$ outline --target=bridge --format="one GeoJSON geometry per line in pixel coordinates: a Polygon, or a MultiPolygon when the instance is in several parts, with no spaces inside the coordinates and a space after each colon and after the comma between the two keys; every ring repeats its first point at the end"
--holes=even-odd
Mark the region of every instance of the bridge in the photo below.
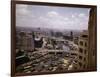
{"type": "Polygon", "coordinates": [[[32,54],[39,53],[43,54],[41,55],[50,54],[56,54],[54,55],[59,54],[67,54],[71,56],[75,56],[79,53],[77,51],[73,50],[68,51],[64,50],[51,49],[51,50],[39,48],[38,51],[33,52],[32,54]]]}

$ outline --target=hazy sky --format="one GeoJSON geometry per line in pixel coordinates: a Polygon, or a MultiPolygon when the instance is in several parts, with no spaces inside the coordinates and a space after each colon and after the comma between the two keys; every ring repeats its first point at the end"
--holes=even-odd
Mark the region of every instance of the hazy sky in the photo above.
{"type": "Polygon", "coordinates": [[[89,11],[91,9],[87,8],[79,8],[65,7],[61,7],[45,6],[33,5],[17,4],[16,7],[16,26],[27,27],[31,27],[35,28],[33,27],[40,28],[38,27],[42,28],[40,27],[44,28],[57,29],[61,30],[65,29],[76,30],[84,30],[88,29],[88,25],[89,11]]]}

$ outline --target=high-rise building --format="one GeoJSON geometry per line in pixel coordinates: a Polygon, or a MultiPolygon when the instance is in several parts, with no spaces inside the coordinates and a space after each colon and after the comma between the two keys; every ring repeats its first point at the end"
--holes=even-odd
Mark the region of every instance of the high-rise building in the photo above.
{"type": "Polygon", "coordinates": [[[73,41],[73,32],[71,30],[70,35],[71,41],[73,41]]]}
{"type": "Polygon", "coordinates": [[[88,63],[88,31],[83,31],[80,35],[78,43],[79,48],[78,53],[78,64],[79,66],[78,65],[79,69],[84,70],[82,69],[87,69],[88,63]]]}
{"type": "Polygon", "coordinates": [[[88,45],[89,43],[88,51],[89,55],[88,56],[88,61],[89,59],[88,64],[88,68],[94,70],[96,70],[96,39],[97,41],[96,36],[96,10],[97,12],[96,7],[92,7],[94,8],[91,8],[90,13],[88,27],[89,34],[89,38],[88,45]]]}

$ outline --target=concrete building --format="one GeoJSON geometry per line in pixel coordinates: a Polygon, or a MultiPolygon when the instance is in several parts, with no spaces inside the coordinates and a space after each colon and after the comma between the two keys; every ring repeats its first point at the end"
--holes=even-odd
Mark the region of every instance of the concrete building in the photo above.
{"type": "Polygon", "coordinates": [[[96,70],[97,65],[96,60],[96,56],[97,58],[96,53],[97,49],[96,48],[96,39],[97,41],[96,34],[96,22],[97,24],[96,19],[97,19],[96,16],[97,18],[96,13],[97,12],[96,7],[92,7],[94,8],[91,8],[90,13],[88,27],[89,35],[89,39],[88,44],[89,42],[88,52],[89,50],[88,54],[89,52],[88,59],[89,59],[88,66],[89,69],[96,70]]]}
{"type": "Polygon", "coordinates": [[[78,67],[80,70],[87,69],[88,63],[88,31],[83,31],[80,35],[78,44],[79,48],[78,53],[78,64],[79,66],[78,67]]]}
{"type": "Polygon", "coordinates": [[[19,35],[18,42],[17,40],[19,47],[18,49],[22,50],[33,51],[34,49],[34,38],[32,36],[31,32],[20,32],[19,35]]]}
{"type": "Polygon", "coordinates": [[[78,45],[78,37],[74,37],[73,40],[74,43],[78,45]]]}

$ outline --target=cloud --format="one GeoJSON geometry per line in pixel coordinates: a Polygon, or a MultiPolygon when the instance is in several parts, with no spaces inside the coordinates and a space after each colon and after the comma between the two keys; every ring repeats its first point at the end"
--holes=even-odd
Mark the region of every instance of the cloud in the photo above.
{"type": "Polygon", "coordinates": [[[60,15],[56,12],[54,11],[50,11],[52,12],[48,12],[47,15],[51,17],[58,16],[60,15]]]}
{"type": "Polygon", "coordinates": [[[70,19],[66,17],[65,16],[64,20],[67,21],[70,19]]]}
{"type": "Polygon", "coordinates": [[[73,18],[77,17],[76,16],[72,14],[71,17],[73,18]]]}
{"type": "Polygon", "coordinates": [[[23,15],[29,15],[28,5],[24,5],[23,3],[23,5],[17,4],[16,7],[16,14],[20,16],[23,15]]]}
{"type": "Polygon", "coordinates": [[[86,17],[86,15],[82,13],[81,14],[80,12],[79,17],[86,17]]]}
{"type": "Polygon", "coordinates": [[[78,21],[74,19],[76,18],[75,17],[73,18],[69,17],[71,16],[62,16],[62,15],[57,13],[53,11],[54,12],[50,11],[47,13],[47,15],[39,17],[39,21],[42,21],[40,22],[46,24],[41,27],[43,27],[55,29],[60,29],[58,30],[65,29],[70,29],[74,26],[72,25],[77,25],[78,21]]]}
{"type": "Polygon", "coordinates": [[[21,5],[23,4],[19,5],[19,4],[15,7],[17,8],[16,11],[16,24],[17,26],[30,27],[39,27],[43,28],[44,26],[44,28],[57,29],[61,30],[66,29],[79,29],[77,30],[83,29],[87,29],[88,27],[88,14],[87,10],[86,12],[79,12],[79,10],[74,12],[73,10],[74,8],[72,10],[68,11],[67,12],[65,8],[63,11],[59,9],[58,11],[53,9],[49,9],[52,7],[47,8],[49,7],[45,7],[45,10],[46,11],[42,11],[40,10],[44,10],[44,7],[40,7],[34,6],[36,7],[29,5],[21,5]],[[30,8],[31,6],[31,10],[30,8]]]}

